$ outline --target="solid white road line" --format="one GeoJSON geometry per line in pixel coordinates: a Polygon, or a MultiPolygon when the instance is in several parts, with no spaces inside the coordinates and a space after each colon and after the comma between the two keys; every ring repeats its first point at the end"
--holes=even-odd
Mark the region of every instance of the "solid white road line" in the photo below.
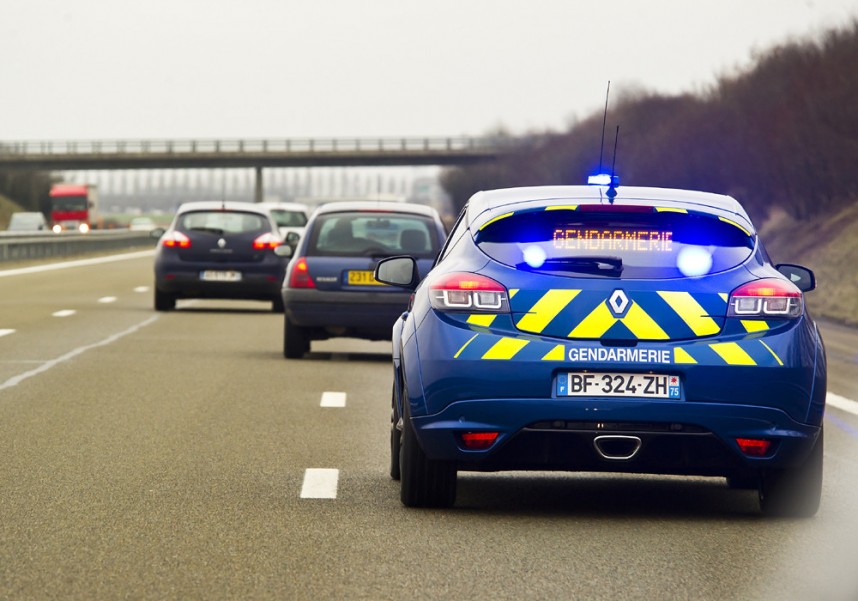
{"type": "Polygon", "coordinates": [[[339,470],[335,469],[315,468],[308,468],[305,472],[300,498],[327,499],[334,499],[337,495],[337,487],[339,470]]]}
{"type": "Polygon", "coordinates": [[[0,329],[0,337],[12,334],[17,330],[11,329],[0,329]]]}
{"type": "Polygon", "coordinates": [[[117,297],[112,296],[109,296],[105,297],[99,298],[97,302],[103,304],[107,304],[115,302],[117,299],[117,297]]]}
{"type": "Polygon", "coordinates": [[[858,415],[858,402],[829,392],[826,400],[827,404],[836,408],[850,413],[854,415],[858,415]]]}
{"type": "Polygon", "coordinates": [[[26,379],[47,371],[53,367],[66,362],[77,356],[82,354],[92,349],[108,345],[120,339],[125,336],[133,333],[157,320],[159,316],[155,315],[125,330],[110,336],[98,342],[89,345],[78,347],[59,357],[45,362],[37,368],[13,377],[0,385],[0,390],[14,387],[26,379]]]}
{"type": "Polygon", "coordinates": [[[59,310],[61,311],[54,312],[51,316],[58,317],[67,317],[75,314],[77,312],[74,310],[59,310]]]}
{"type": "Polygon", "coordinates": [[[105,263],[138,258],[154,255],[155,250],[141,251],[88,259],[84,259],[22,268],[6,270],[0,271],[0,277],[4,277],[49,271],[74,267],[94,265],[105,263]]]}
{"type": "Polygon", "coordinates": [[[323,392],[322,395],[320,405],[322,407],[345,407],[346,403],[346,392],[323,392]]]}

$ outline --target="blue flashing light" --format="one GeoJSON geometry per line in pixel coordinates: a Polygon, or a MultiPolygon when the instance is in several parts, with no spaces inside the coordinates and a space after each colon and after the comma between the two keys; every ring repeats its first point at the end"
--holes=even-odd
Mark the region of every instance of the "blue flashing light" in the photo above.
{"type": "Polygon", "coordinates": [[[619,176],[607,174],[598,174],[589,176],[587,181],[588,185],[592,185],[607,186],[615,187],[619,185],[619,176]]]}
{"type": "Polygon", "coordinates": [[[525,261],[531,268],[538,269],[545,263],[547,256],[544,249],[537,245],[530,245],[523,250],[523,257],[525,261]]]}
{"type": "Polygon", "coordinates": [[[689,277],[693,277],[705,275],[711,270],[713,263],[712,253],[708,249],[697,246],[686,246],[678,253],[677,260],[677,267],[684,276],[689,277]]]}

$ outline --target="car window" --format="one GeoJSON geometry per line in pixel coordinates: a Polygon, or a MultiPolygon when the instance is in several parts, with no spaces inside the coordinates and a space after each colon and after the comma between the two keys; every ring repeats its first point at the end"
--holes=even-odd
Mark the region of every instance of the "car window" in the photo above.
{"type": "Polygon", "coordinates": [[[271,212],[272,216],[279,227],[302,227],[306,225],[307,221],[307,216],[303,211],[279,209],[272,209],[271,212]]]}
{"type": "Polygon", "coordinates": [[[216,233],[230,233],[234,234],[270,231],[270,224],[264,216],[257,214],[238,211],[224,211],[196,211],[183,214],[179,217],[176,228],[183,231],[210,231],[216,233]]]}
{"type": "Polygon", "coordinates": [[[317,218],[311,234],[307,251],[309,255],[324,256],[360,256],[376,254],[406,254],[418,257],[433,257],[437,253],[438,241],[434,231],[434,223],[429,219],[417,215],[371,212],[353,212],[322,215],[317,218]]]}
{"type": "Polygon", "coordinates": [[[636,207],[634,211],[552,210],[525,211],[508,215],[487,223],[475,234],[475,241],[481,250],[497,261],[520,269],[579,277],[672,278],[696,276],[719,272],[735,267],[748,259],[754,248],[755,238],[736,223],[705,213],[658,211],[651,207],[636,207]]]}

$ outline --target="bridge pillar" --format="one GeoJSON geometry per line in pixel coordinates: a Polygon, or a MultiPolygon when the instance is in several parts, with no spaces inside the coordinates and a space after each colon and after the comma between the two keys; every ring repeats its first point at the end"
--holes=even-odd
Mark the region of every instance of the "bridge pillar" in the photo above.
{"type": "Polygon", "coordinates": [[[255,168],[255,196],[254,198],[255,202],[260,203],[264,200],[263,177],[263,169],[260,165],[255,168]]]}

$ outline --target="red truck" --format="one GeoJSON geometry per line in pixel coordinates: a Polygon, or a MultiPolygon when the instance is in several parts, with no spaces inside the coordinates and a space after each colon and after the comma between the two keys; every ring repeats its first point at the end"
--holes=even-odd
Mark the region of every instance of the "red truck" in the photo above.
{"type": "Polygon", "coordinates": [[[57,233],[68,230],[86,233],[91,229],[99,226],[97,187],[91,184],[54,184],[50,191],[50,221],[52,230],[57,233]]]}

